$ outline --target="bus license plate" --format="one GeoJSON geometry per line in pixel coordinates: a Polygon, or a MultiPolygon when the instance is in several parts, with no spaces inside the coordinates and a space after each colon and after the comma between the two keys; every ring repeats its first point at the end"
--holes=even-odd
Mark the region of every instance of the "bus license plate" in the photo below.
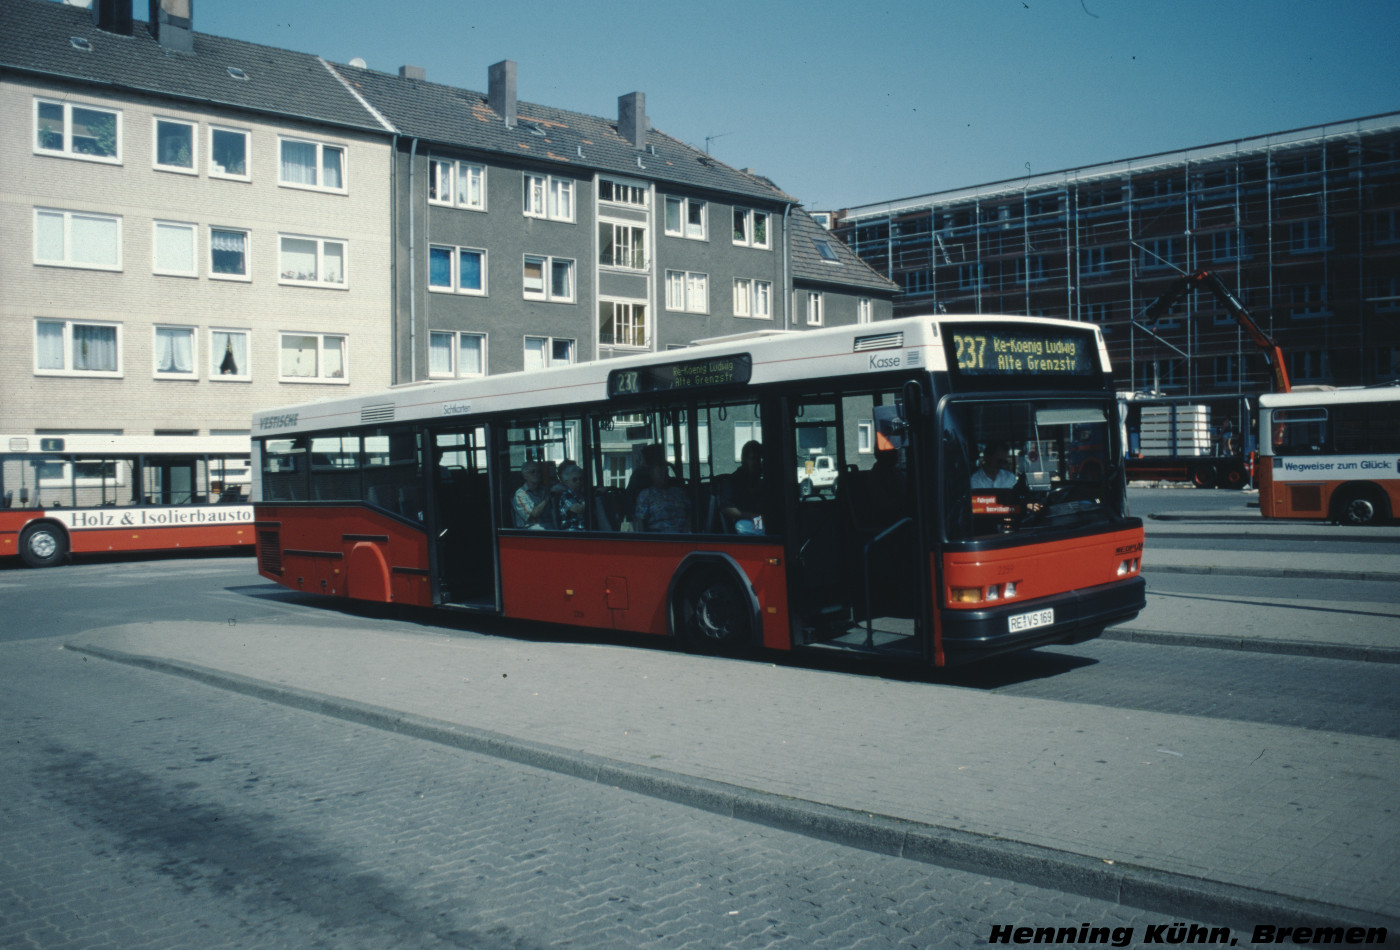
{"type": "Polygon", "coordinates": [[[1010,632],[1018,632],[1054,624],[1054,608],[1010,616],[1008,622],[1010,632]]]}

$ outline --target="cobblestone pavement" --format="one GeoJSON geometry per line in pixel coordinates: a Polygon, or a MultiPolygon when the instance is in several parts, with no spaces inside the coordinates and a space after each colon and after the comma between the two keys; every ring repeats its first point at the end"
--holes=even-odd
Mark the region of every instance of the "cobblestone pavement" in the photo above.
{"type": "Polygon", "coordinates": [[[299,948],[766,947],[965,947],[985,945],[993,925],[1134,927],[1137,946],[1147,926],[1176,920],[1078,896],[863,852],[239,696],[178,679],[84,658],[45,640],[0,645],[0,742],[7,766],[0,772],[0,946],[8,948],[299,948]]]}

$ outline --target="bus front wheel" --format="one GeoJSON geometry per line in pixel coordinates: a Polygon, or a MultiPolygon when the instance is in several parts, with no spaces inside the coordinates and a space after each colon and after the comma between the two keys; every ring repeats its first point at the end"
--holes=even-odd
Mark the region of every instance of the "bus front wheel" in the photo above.
{"type": "Polygon", "coordinates": [[[21,534],[19,552],[24,563],[33,568],[49,567],[60,563],[66,558],[68,547],[66,537],[62,531],[54,525],[42,523],[28,526],[21,534]]]}
{"type": "Polygon", "coordinates": [[[1346,490],[1340,493],[1334,505],[1335,521],[1340,524],[1352,526],[1369,526],[1381,523],[1385,516],[1384,503],[1379,490],[1363,487],[1346,490]]]}
{"type": "Polygon", "coordinates": [[[689,577],[684,586],[679,607],[682,637],[688,648],[701,652],[738,653],[751,645],[753,624],[749,602],[734,579],[724,570],[708,568],[696,572],[689,577]]]}

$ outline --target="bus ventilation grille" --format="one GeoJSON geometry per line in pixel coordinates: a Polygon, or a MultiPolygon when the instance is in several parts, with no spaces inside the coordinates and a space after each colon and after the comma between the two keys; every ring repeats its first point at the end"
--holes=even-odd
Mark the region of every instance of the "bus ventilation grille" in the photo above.
{"type": "Polygon", "coordinates": [[[257,535],[257,556],[261,569],[269,573],[281,574],[283,569],[280,542],[280,532],[273,530],[258,530],[257,535]]]}
{"type": "Polygon", "coordinates": [[[388,422],[394,421],[395,415],[395,408],[393,404],[367,406],[361,408],[361,422],[365,424],[388,422]]]}
{"type": "Polygon", "coordinates": [[[855,338],[853,352],[859,352],[897,348],[902,348],[904,344],[904,333],[898,332],[855,338]]]}

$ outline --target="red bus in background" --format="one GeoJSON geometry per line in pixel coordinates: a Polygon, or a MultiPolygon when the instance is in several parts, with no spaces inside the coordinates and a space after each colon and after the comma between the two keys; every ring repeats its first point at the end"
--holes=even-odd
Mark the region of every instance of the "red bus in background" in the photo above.
{"type": "Polygon", "coordinates": [[[813,331],[747,334],[674,351],[474,380],[409,384],[381,393],[260,412],[253,419],[255,523],[260,574],[292,589],[335,596],[654,634],[701,650],[740,652],[755,648],[839,651],[940,667],[1052,643],[1080,642],[1143,608],[1142,522],[1128,515],[1115,396],[1103,340],[1093,325],[1022,317],[940,315],[813,331]],[[834,466],[834,480],[810,476],[834,466]]]}
{"type": "Polygon", "coordinates": [[[161,551],[252,545],[250,449],[248,437],[117,436],[95,435],[0,435],[0,556],[18,556],[31,568],[62,564],[72,554],[161,551]]]}
{"type": "Polygon", "coordinates": [[[1260,459],[1256,470],[1261,513],[1266,518],[1297,519],[1324,519],[1347,525],[1382,525],[1400,516],[1400,384],[1364,388],[1296,391],[1260,396],[1259,405],[1260,459]]]}

